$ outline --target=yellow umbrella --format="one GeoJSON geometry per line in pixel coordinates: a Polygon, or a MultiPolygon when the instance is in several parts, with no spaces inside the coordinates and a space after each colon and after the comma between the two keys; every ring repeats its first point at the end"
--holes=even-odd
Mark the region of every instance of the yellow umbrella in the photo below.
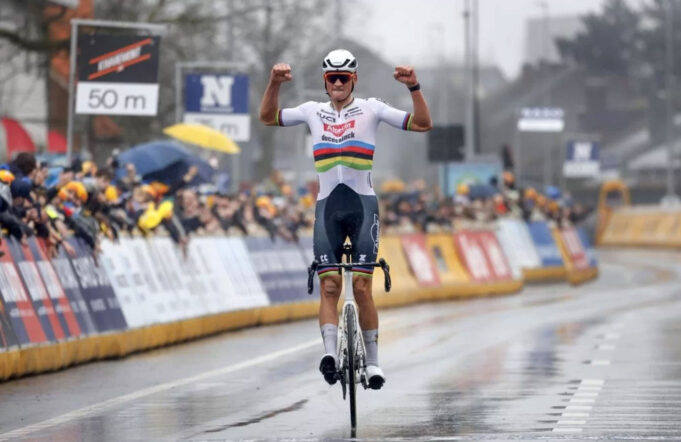
{"type": "Polygon", "coordinates": [[[241,149],[234,141],[222,133],[205,125],[197,124],[180,123],[165,128],[163,132],[167,135],[184,142],[206,148],[230,154],[240,153],[241,149]]]}

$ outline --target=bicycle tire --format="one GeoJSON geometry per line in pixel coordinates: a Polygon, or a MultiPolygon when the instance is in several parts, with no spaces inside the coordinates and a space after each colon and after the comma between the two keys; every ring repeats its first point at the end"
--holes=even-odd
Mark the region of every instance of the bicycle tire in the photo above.
{"type": "Polygon", "coordinates": [[[351,308],[347,308],[346,315],[347,350],[348,370],[347,380],[349,393],[350,413],[351,427],[353,433],[356,429],[356,363],[355,340],[356,326],[355,311],[351,308]]]}

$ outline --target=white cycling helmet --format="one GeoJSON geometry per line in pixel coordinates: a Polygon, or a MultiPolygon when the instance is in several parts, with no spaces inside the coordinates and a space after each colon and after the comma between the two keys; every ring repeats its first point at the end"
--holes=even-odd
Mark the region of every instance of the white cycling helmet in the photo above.
{"type": "Polygon", "coordinates": [[[322,65],[323,72],[350,72],[354,73],[357,72],[358,62],[352,53],[344,49],[336,49],[328,53],[324,59],[322,65]]]}

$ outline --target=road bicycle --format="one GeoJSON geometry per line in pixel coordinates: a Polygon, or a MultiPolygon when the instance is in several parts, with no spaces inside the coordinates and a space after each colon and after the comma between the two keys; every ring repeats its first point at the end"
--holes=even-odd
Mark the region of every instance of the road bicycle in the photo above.
{"type": "Polygon", "coordinates": [[[325,268],[338,268],[339,274],[343,275],[344,282],[343,289],[345,295],[344,304],[339,318],[337,352],[338,357],[337,378],[340,382],[344,400],[349,397],[352,438],[356,432],[356,384],[360,384],[367,390],[368,382],[366,375],[365,347],[359,323],[358,311],[355,301],[353,286],[353,267],[381,267],[384,274],[384,288],[387,293],[391,288],[390,268],[387,262],[382,258],[377,262],[365,263],[352,263],[352,247],[351,243],[344,243],[343,248],[344,263],[326,264],[321,264],[314,260],[308,270],[308,294],[312,294],[314,278],[317,270],[325,268]]]}

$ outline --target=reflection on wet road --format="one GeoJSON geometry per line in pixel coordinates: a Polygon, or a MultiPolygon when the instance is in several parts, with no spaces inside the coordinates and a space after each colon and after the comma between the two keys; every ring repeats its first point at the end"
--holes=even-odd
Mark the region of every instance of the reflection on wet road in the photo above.
{"type": "MultiPolygon", "coordinates": [[[[522,295],[415,306],[381,312],[380,358],[388,379],[385,388],[378,392],[359,390],[359,439],[383,440],[510,439],[638,438],[681,439],[681,346],[677,345],[681,327],[681,254],[637,251],[633,252],[601,252],[601,279],[584,287],[571,288],[563,284],[527,287],[522,295]]],[[[0,439],[23,438],[34,440],[190,440],[277,439],[296,440],[341,439],[350,437],[348,411],[338,386],[327,387],[315,369],[322,349],[315,320],[241,331],[120,360],[90,364],[61,372],[0,384],[0,439]]]]}

